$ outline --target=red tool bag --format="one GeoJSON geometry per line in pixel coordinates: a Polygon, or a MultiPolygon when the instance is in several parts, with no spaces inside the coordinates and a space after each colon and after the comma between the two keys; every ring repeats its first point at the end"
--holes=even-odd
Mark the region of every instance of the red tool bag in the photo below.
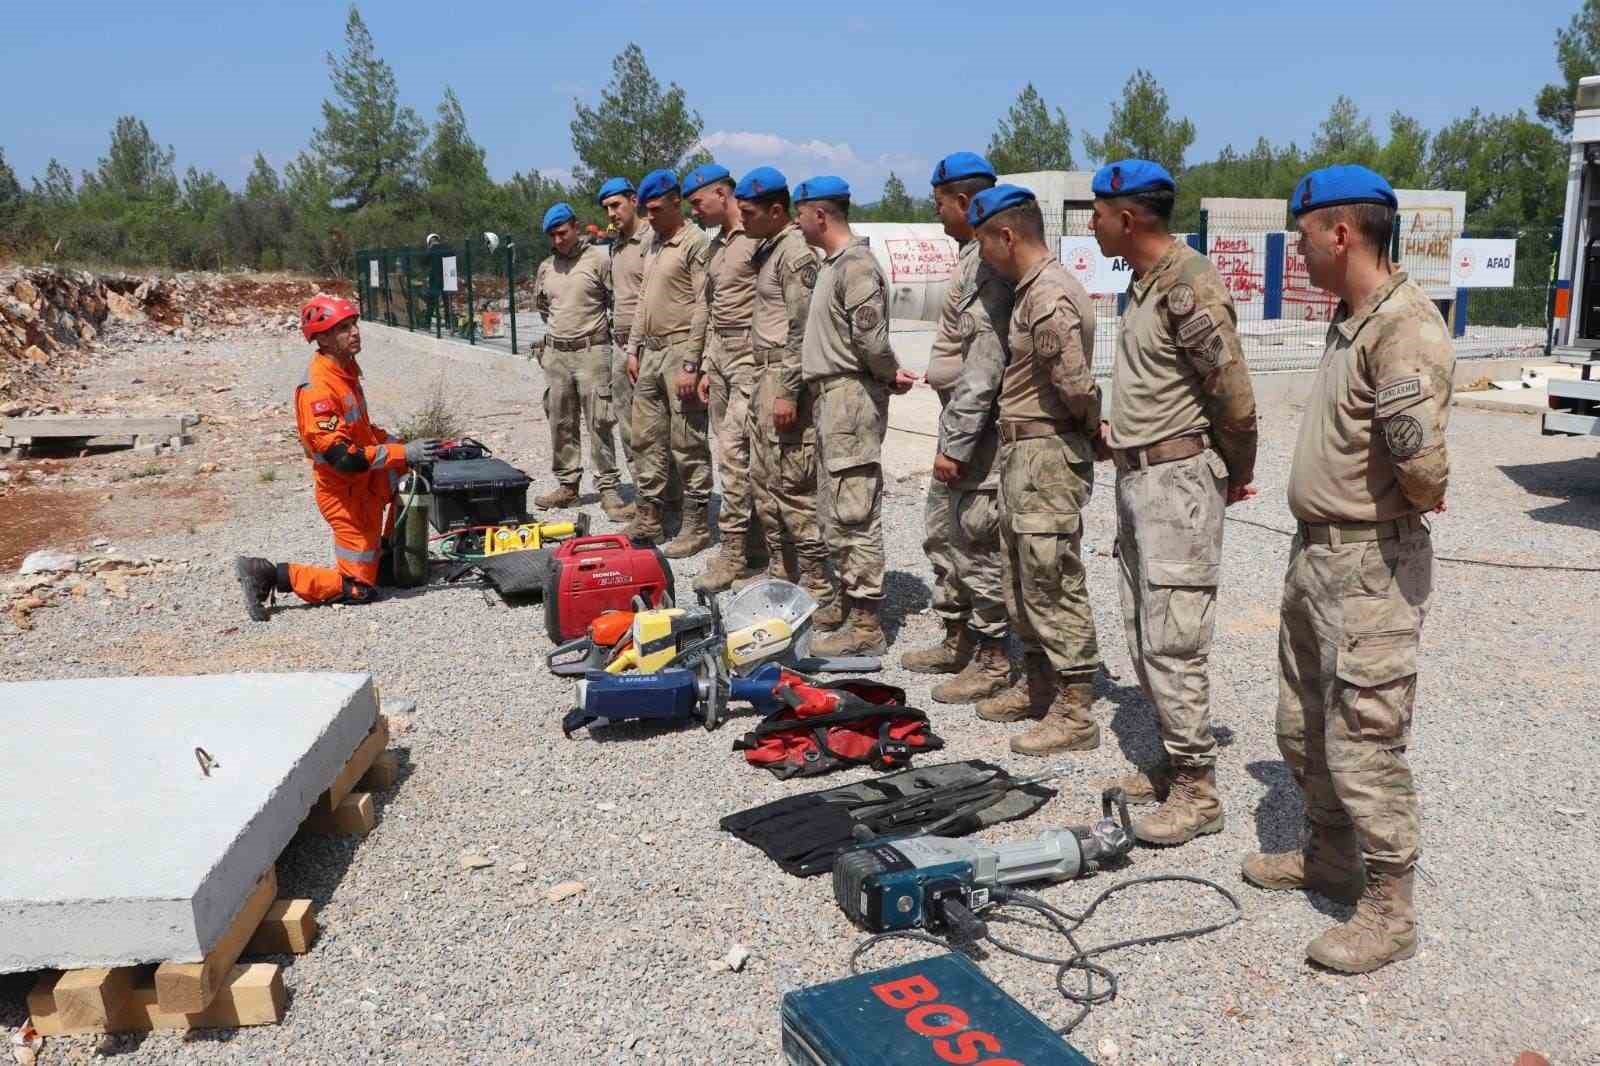
{"type": "Polygon", "coordinates": [[[784,671],[774,692],[789,705],[771,714],[732,746],[752,765],[768,769],[779,778],[818,776],[849,765],[867,764],[882,772],[906,767],[916,753],[941,749],[945,742],[931,731],[926,713],[904,705],[905,693],[901,688],[864,680],[843,680],[822,688],[805,682],[800,676],[784,671]]]}
{"type": "Polygon", "coordinates": [[[620,533],[578,537],[561,542],[552,552],[544,599],[547,631],[550,639],[558,644],[584,635],[590,623],[606,611],[632,611],[636,596],[649,608],[660,607],[675,593],[671,566],[658,547],[636,545],[620,533]]]}

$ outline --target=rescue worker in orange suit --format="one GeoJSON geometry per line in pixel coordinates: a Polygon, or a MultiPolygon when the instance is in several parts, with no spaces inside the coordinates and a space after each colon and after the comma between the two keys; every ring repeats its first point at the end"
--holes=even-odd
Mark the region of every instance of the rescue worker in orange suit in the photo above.
{"type": "Polygon", "coordinates": [[[397,509],[393,505],[400,475],[413,465],[431,460],[439,448],[439,440],[396,441],[370,421],[356,357],[360,350],[359,311],[351,301],[319,294],[301,309],[302,334],[317,345],[304,381],[296,389],[296,419],[301,444],[311,462],[316,504],[333,531],[335,567],[278,562],[252,557],[238,557],[235,566],[251,619],[266,622],[273,594],[292,592],[307,603],[367,603],[375,596],[385,539],[393,532],[397,509]]]}

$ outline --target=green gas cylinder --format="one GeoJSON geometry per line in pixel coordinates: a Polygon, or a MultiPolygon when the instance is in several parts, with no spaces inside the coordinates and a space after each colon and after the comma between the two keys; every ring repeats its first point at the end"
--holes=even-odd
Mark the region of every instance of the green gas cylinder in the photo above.
{"type": "Polygon", "coordinates": [[[431,499],[424,482],[409,472],[399,486],[399,497],[405,510],[397,531],[397,549],[395,555],[395,579],[398,587],[416,587],[426,584],[428,575],[429,514],[431,499]]]}

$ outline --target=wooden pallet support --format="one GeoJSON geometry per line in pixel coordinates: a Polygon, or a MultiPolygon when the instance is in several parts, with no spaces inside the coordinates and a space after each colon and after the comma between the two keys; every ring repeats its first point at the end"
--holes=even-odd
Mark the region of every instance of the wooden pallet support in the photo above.
{"type": "Polygon", "coordinates": [[[357,784],[369,771],[388,745],[389,731],[387,718],[380,714],[368,735],[357,747],[347,764],[312,808],[312,813],[332,815],[352,792],[357,784]]]}
{"type": "Polygon", "coordinates": [[[365,792],[351,792],[331,813],[314,808],[302,824],[302,828],[313,833],[329,835],[361,835],[369,832],[375,827],[376,817],[371,795],[365,792]]]}
{"type": "Polygon", "coordinates": [[[117,1032],[222,1028],[275,1024],[282,1020],[287,1003],[279,965],[264,963],[232,966],[206,1009],[188,1014],[163,1011],[148,968],[124,967],[106,971],[51,971],[42,975],[27,998],[32,1023],[42,1036],[50,1037],[117,1032]]]}
{"type": "Polygon", "coordinates": [[[312,901],[308,899],[280,899],[273,903],[244,951],[245,955],[304,954],[308,952],[319,930],[312,901]]]}
{"type": "Polygon", "coordinates": [[[228,979],[233,968],[277,897],[277,880],[275,866],[269,866],[259,879],[238,912],[202,962],[194,963],[165,962],[155,972],[155,986],[160,1012],[171,1015],[186,1015],[204,1011],[228,979]]]}
{"type": "Polygon", "coordinates": [[[359,783],[359,787],[368,792],[386,791],[394,787],[398,780],[400,771],[399,755],[391,751],[383,751],[374,761],[359,783]]]}

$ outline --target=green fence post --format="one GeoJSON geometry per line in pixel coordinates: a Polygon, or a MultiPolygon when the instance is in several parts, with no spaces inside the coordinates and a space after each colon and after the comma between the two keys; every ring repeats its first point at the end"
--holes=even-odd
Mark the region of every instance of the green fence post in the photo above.
{"type": "Polygon", "coordinates": [[[507,241],[507,280],[508,284],[507,311],[509,318],[509,327],[512,355],[518,354],[518,345],[516,319],[515,294],[515,269],[516,247],[514,241],[507,241]]]}
{"type": "Polygon", "coordinates": [[[474,293],[472,279],[472,252],[473,240],[469,235],[463,242],[467,317],[467,332],[469,343],[475,345],[475,318],[474,293]]]}
{"type": "Polygon", "coordinates": [[[410,271],[410,249],[402,249],[400,253],[400,260],[403,282],[408,331],[414,331],[414,310],[412,285],[410,271]]]}
{"type": "Polygon", "coordinates": [[[1390,242],[1390,257],[1392,263],[1399,263],[1400,257],[1401,215],[1396,211],[1392,222],[1390,242]]]}
{"type": "Polygon", "coordinates": [[[355,255],[355,289],[358,300],[359,315],[363,319],[367,319],[367,302],[365,297],[363,271],[364,261],[363,262],[364,253],[358,250],[355,255]]]}

